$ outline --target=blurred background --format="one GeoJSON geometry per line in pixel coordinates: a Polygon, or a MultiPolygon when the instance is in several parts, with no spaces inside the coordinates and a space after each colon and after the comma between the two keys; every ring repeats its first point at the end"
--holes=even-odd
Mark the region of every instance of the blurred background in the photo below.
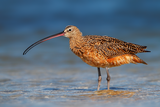
{"type": "MultiPolygon", "coordinates": [[[[142,45],[148,45],[148,50],[152,51],[152,53],[149,53],[155,56],[145,58],[145,60],[155,60],[159,57],[152,50],[160,45],[158,40],[160,40],[160,1],[158,0],[119,0],[80,0],[78,1],[72,0],[15,0],[0,0],[0,47],[1,45],[0,54],[0,63],[1,67],[6,66],[12,66],[27,63],[31,63],[38,64],[36,63],[47,64],[45,63],[54,64],[66,62],[74,63],[83,62],[76,57],[72,53],[69,48],[69,42],[68,38],[60,37],[53,40],[48,41],[36,47],[30,51],[27,55],[23,56],[22,53],[28,46],[42,38],[63,31],[67,25],[74,25],[78,27],[84,35],[106,35],[120,39],[129,42],[136,43],[142,45]]],[[[143,54],[144,56],[147,54],[143,54]]]]}
{"type": "MultiPolygon", "coordinates": [[[[81,74],[83,76],[78,80],[81,81],[85,78],[87,82],[86,77],[93,73],[90,77],[97,82],[97,69],[90,66],[86,64],[79,58],[72,53],[69,48],[69,39],[64,37],[55,38],[39,45],[35,47],[31,50],[24,56],[22,54],[25,49],[33,43],[47,36],[58,33],[64,30],[67,25],[74,25],[78,27],[84,35],[105,35],[117,38],[121,40],[141,45],[148,46],[147,50],[151,50],[151,53],[142,53],[137,55],[149,64],[147,66],[140,64],[136,65],[132,64],[128,65],[118,68],[114,68],[110,71],[117,71],[117,75],[119,70],[127,72],[120,72],[122,73],[131,72],[134,74],[138,73],[140,74],[155,73],[155,76],[159,74],[160,68],[159,69],[160,63],[160,18],[160,0],[0,0],[0,64],[1,82],[14,81],[14,79],[17,82],[28,78],[35,78],[37,75],[45,78],[44,73],[54,75],[51,73],[58,73],[71,75],[75,72],[80,74],[82,72],[89,71],[94,71],[87,74],[81,74]],[[17,81],[15,79],[19,78],[17,81]]],[[[65,76],[60,75],[56,78],[61,78],[65,76]]],[[[12,89],[12,86],[7,88],[12,89]]]]}

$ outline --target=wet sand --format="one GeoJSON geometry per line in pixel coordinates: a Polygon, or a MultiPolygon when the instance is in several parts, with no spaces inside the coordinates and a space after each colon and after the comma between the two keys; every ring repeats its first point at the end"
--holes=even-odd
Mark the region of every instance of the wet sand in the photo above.
{"type": "Polygon", "coordinates": [[[51,66],[41,67],[38,64],[36,67],[31,65],[29,71],[26,67],[22,72],[17,69],[8,70],[7,69],[5,73],[1,73],[0,86],[0,106],[19,106],[23,105],[28,106],[46,106],[44,105],[51,106],[68,106],[72,107],[77,106],[77,107],[84,106],[92,106],[94,107],[107,105],[108,106],[126,106],[124,105],[131,106],[144,106],[148,107],[155,103],[155,106],[159,105],[160,97],[160,82],[159,77],[160,73],[155,70],[149,73],[153,68],[149,66],[142,65],[140,66],[131,64],[127,66],[123,66],[119,68],[114,68],[110,69],[111,79],[111,90],[107,90],[107,86],[105,69],[102,69],[102,82],[101,86],[100,91],[96,91],[97,85],[97,69],[84,64],[81,72],[78,68],[81,68],[81,66],[76,64],[77,67],[71,68],[68,66],[63,68],[53,69],[52,71],[51,66]]]}

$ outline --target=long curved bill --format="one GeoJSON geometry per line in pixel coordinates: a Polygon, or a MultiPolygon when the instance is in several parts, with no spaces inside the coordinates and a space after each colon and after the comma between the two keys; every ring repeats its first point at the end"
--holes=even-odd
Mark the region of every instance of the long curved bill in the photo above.
{"type": "Polygon", "coordinates": [[[63,36],[64,36],[65,33],[63,32],[65,31],[61,32],[57,34],[52,35],[44,38],[34,43],[27,48],[23,53],[24,56],[30,49],[31,49],[37,45],[41,43],[56,37],[63,36]]]}

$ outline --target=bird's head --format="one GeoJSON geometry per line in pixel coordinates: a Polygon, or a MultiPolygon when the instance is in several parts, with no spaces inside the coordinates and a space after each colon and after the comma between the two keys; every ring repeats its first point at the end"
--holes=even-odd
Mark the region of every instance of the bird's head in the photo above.
{"type": "Polygon", "coordinates": [[[70,25],[66,27],[64,31],[64,36],[68,38],[75,38],[79,36],[82,36],[82,34],[79,29],[75,26],[71,25],[70,25]]]}

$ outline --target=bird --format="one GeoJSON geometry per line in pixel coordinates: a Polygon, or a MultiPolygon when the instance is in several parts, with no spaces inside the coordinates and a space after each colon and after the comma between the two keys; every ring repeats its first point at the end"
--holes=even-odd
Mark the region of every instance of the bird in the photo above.
{"type": "Polygon", "coordinates": [[[141,63],[147,65],[147,63],[141,59],[136,55],[138,53],[149,52],[151,51],[144,50],[148,47],[147,46],[143,46],[136,44],[123,41],[116,38],[111,37],[107,36],[93,35],[89,35],[83,36],[81,31],[75,26],[71,25],[68,25],[62,32],[46,37],[34,43],[27,48],[23,53],[24,56],[30,49],[41,43],[56,37],[63,36],[69,38],[69,42],[71,51],[76,55],[82,59],[82,61],[83,61],[89,65],[95,67],[97,67],[98,73],[98,81],[97,92],[100,88],[101,80],[102,80],[100,68],[104,68],[106,69],[107,77],[106,76],[107,84],[107,89],[110,90],[110,82],[111,78],[109,72],[109,68],[120,66],[126,64],[132,63],[134,64],[141,63]]]}

